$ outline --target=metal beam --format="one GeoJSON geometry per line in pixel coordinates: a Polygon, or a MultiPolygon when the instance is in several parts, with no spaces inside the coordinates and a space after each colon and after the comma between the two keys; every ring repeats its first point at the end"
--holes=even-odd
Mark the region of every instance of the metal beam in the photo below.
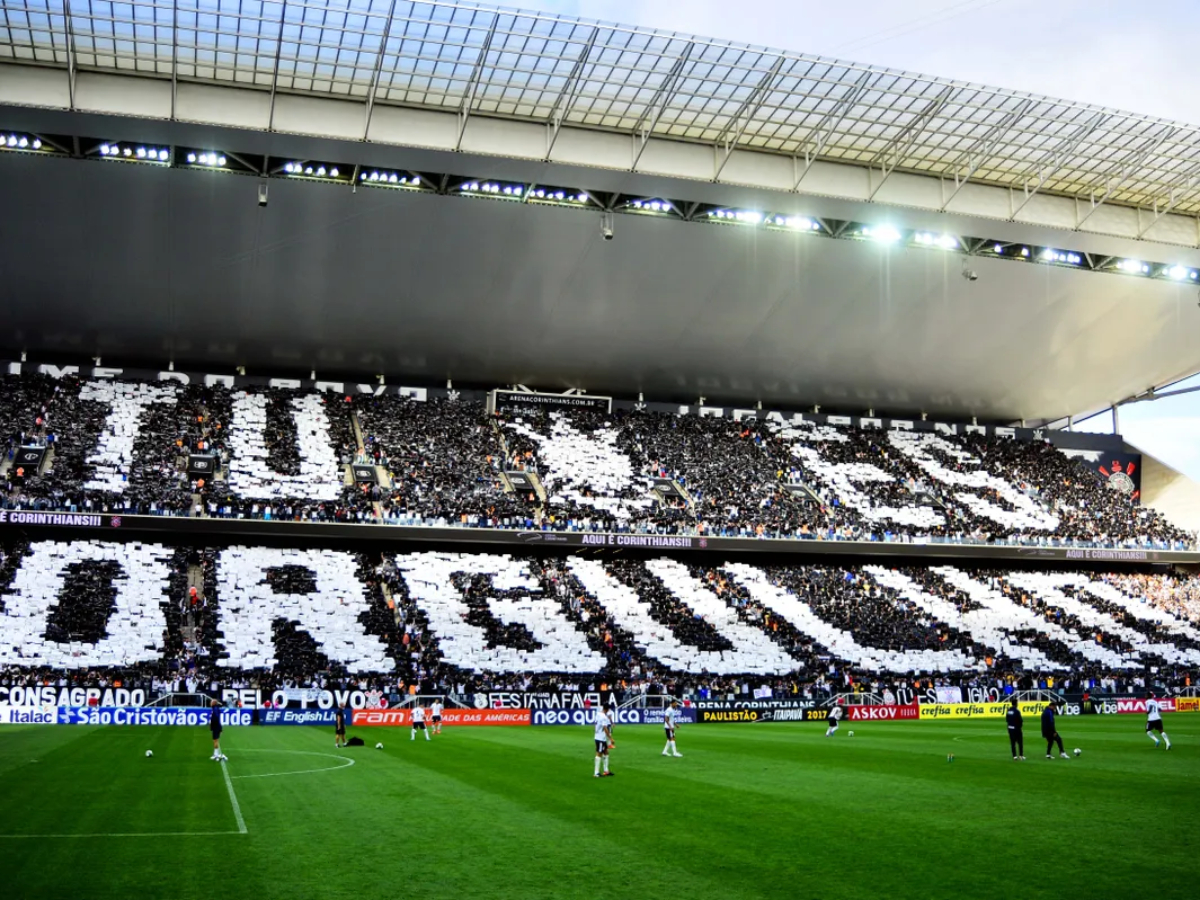
{"type": "Polygon", "coordinates": [[[883,176],[879,183],[869,192],[868,202],[872,201],[880,189],[904,158],[931,121],[943,110],[954,92],[953,86],[947,85],[938,96],[928,103],[925,109],[912,120],[867,165],[868,174],[876,161],[882,159],[881,170],[883,176]],[[891,169],[886,168],[886,155],[891,149],[898,146],[899,140],[906,138],[902,149],[895,153],[891,169]]]}
{"type": "Polygon", "coordinates": [[[282,46],[282,36],[285,25],[287,0],[282,0],[281,11],[276,53],[273,68],[273,75],[271,85],[268,126],[268,132],[273,131],[273,125],[282,46]]]}
{"type": "Polygon", "coordinates": [[[1164,142],[1179,134],[1183,129],[1164,127],[1157,136],[1149,140],[1143,148],[1130,158],[1126,164],[1120,171],[1116,182],[1108,181],[1104,192],[1098,201],[1093,198],[1091,209],[1077,224],[1075,230],[1078,231],[1112,193],[1119,189],[1164,142]]]}
{"type": "Polygon", "coordinates": [[[456,152],[460,150],[465,131],[474,101],[475,96],[490,49],[501,13],[495,13],[468,82],[467,90],[459,110],[459,125],[454,149],[456,152]]]}
{"type": "Polygon", "coordinates": [[[805,167],[793,186],[792,191],[796,191],[810,170],[813,162],[818,158],[829,136],[841,122],[850,109],[855,106],[872,83],[872,72],[868,70],[863,72],[854,84],[834,105],[809,132],[799,144],[804,148],[811,142],[814,136],[819,136],[818,142],[811,155],[805,150],[805,167]]]}
{"type": "Polygon", "coordinates": [[[950,197],[945,200],[938,211],[945,212],[949,205],[978,169],[991,158],[995,148],[1000,142],[1015,126],[1033,104],[1032,99],[1026,99],[1006,115],[958,157],[952,165],[955,170],[963,160],[972,160],[966,174],[960,177],[955,171],[956,186],[950,197]]]}
{"type": "Polygon", "coordinates": [[[1079,127],[1074,133],[1061,141],[1055,148],[1044,155],[1039,163],[1042,167],[1042,174],[1031,192],[1027,186],[1024,200],[1013,211],[1006,221],[1013,222],[1021,211],[1038,192],[1048,179],[1060,169],[1070,155],[1111,116],[1103,112],[1098,112],[1079,127]],[[1048,166],[1042,165],[1049,162],[1048,166]]]}
{"type": "Polygon", "coordinates": [[[677,58],[671,69],[647,105],[634,129],[633,135],[635,142],[640,137],[640,143],[636,146],[630,171],[635,171],[649,139],[662,115],[673,98],[686,65],[695,46],[694,42],[688,42],[681,56],[677,58]],[[652,110],[655,110],[647,126],[646,121],[652,110]]]}
{"type": "Polygon", "coordinates": [[[172,19],[171,46],[172,54],[171,77],[171,104],[170,121],[176,121],[177,93],[178,82],[177,75],[178,45],[178,0],[172,0],[172,19]]]}
{"type": "Polygon", "coordinates": [[[548,122],[550,133],[544,160],[549,161],[564,119],[574,102],[579,89],[583,82],[582,75],[599,32],[599,26],[593,26],[592,31],[582,51],[576,60],[568,77],[551,110],[548,122]]]}
{"type": "Polygon", "coordinates": [[[390,38],[390,34],[395,12],[396,0],[391,0],[389,11],[382,37],[376,62],[367,94],[364,129],[362,141],[368,140],[375,97],[381,73],[387,43],[390,38]]]}
{"type": "Polygon", "coordinates": [[[1182,173],[1169,187],[1166,205],[1160,210],[1156,201],[1154,209],[1154,217],[1146,227],[1140,227],[1136,238],[1141,239],[1160,219],[1168,213],[1182,200],[1191,196],[1200,185],[1200,163],[1182,173]],[[1184,184],[1182,191],[1178,189],[1184,184]]]}
{"type": "Polygon", "coordinates": [[[70,111],[76,111],[76,74],[77,70],[76,59],[76,49],[70,0],[63,0],[64,16],[64,22],[66,30],[67,44],[68,74],[68,84],[70,111]]]}
{"type": "Polygon", "coordinates": [[[725,153],[717,168],[712,180],[717,181],[749,124],[762,107],[787,58],[780,56],[751,93],[743,102],[717,140],[717,147],[725,142],[725,153]],[[733,137],[727,140],[730,130],[739,122],[741,123],[733,137]]]}

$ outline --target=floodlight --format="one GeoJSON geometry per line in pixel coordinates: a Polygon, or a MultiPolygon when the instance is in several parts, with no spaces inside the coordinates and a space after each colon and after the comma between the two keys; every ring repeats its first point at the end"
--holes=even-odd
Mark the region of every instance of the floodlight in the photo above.
{"type": "Polygon", "coordinates": [[[1150,268],[1148,265],[1138,260],[1130,259],[1126,259],[1117,263],[1117,268],[1122,271],[1128,274],[1149,274],[1150,268]]]}
{"type": "Polygon", "coordinates": [[[899,241],[902,236],[900,232],[890,225],[882,225],[880,226],[867,226],[862,229],[862,234],[865,236],[881,242],[892,243],[899,241]]]}

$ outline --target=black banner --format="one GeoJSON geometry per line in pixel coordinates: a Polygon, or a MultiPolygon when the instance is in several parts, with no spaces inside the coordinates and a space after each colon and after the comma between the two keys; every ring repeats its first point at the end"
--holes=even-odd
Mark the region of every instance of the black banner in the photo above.
{"type": "Polygon", "coordinates": [[[1142,455],[1108,450],[1084,450],[1062,449],[1063,453],[1074,458],[1099,475],[1109,488],[1136,501],[1140,499],[1142,455]]]}
{"type": "Polygon", "coordinates": [[[493,411],[519,410],[523,408],[535,407],[547,409],[589,409],[607,413],[611,410],[612,398],[605,396],[594,396],[582,394],[550,394],[516,391],[496,390],[492,392],[493,402],[493,411]]]}
{"type": "Polygon", "coordinates": [[[351,467],[353,477],[356,483],[361,483],[371,484],[376,483],[377,479],[376,468],[372,465],[355,464],[351,467]]]}
{"type": "Polygon", "coordinates": [[[189,454],[187,472],[189,478],[212,478],[218,471],[217,459],[215,455],[209,454],[189,454]]]}
{"type": "Polygon", "coordinates": [[[47,451],[45,447],[23,446],[16,450],[10,469],[17,478],[31,477],[40,473],[42,464],[47,451]]]}
{"type": "Polygon", "coordinates": [[[1200,563],[1200,551],[1049,548],[1000,545],[837,541],[699,537],[695,536],[526,531],[503,529],[277,521],[272,520],[0,510],[0,530],[26,528],[51,529],[56,527],[136,534],[140,538],[176,535],[183,537],[209,536],[332,541],[431,542],[512,547],[558,548],[603,547],[665,551],[672,550],[759,554],[770,553],[798,556],[890,557],[909,559],[972,559],[1065,561],[1101,563],[1200,563]]]}

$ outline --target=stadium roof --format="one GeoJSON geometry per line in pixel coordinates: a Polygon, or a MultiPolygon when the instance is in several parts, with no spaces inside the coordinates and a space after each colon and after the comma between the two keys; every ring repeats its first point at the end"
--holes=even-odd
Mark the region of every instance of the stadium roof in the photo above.
{"type": "Polygon", "coordinates": [[[1084,220],[1103,204],[1145,208],[1156,223],[1166,212],[1200,214],[1200,127],[1051,98],[796,53],[654,30],[461,3],[396,0],[134,0],[2,0],[0,58],[69,70],[72,109],[77,72],[108,72],[259,89],[271,94],[293,93],[359,100],[367,106],[386,105],[454,112],[459,121],[458,142],[473,115],[547,124],[553,137],[562,126],[629,134],[635,141],[634,166],[650,137],[711,145],[717,151],[716,181],[734,149],[786,155],[799,160],[797,187],[815,160],[847,162],[877,170],[869,200],[893,172],[922,173],[950,181],[950,200],[969,182],[1002,186],[1018,191],[1011,219],[1037,194],[1055,194],[1085,200],[1084,220]]]}

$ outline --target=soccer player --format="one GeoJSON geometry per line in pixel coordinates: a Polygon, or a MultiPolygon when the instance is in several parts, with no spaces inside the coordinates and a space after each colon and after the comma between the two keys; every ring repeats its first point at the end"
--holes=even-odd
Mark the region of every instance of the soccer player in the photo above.
{"type": "Polygon", "coordinates": [[[669,706],[664,712],[664,726],[667,743],[661,755],[668,756],[683,757],[676,749],[675,737],[678,721],[678,701],[672,700],[669,706]]]}
{"type": "Polygon", "coordinates": [[[827,730],[825,734],[826,737],[833,736],[838,728],[839,721],[843,715],[843,711],[840,705],[836,705],[830,709],[827,718],[827,730]]]}
{"type": "Polygon", "coordinates": [[[227,757],[222,752],[220,746],[220,737],[222,730],[222,725],[220,715],[220,702],[213,700],[211,706],[209,726],[213,741],[213,754],[211,758],[214,761],[227,761],[227,757]]]}
{"type": "Polygon", "coordinates": [[[1146,733],[1153,740],[1156,747],[1160,744],[1155,732],[1162,736],[1166,750],[1171,749],[1171,744],[1168,736],[1163,729],[1163,723],[1160,704],[1152,692],[1148,690],[1145,705],[1147,713],[1146,733]]]}
{"type": "Polygon", "coordinates": [[[345,722],[346,718],[345,711],[342,707],[335,708],[335,747],[339,748],[346,746],[345,729],[345,722]]]}
{"type": "Polygon", "coordinates": [[[611,721],[603,708],[597,709],[594,730],[595,753],[594,770],[594,777],[608,777],[614,774],[609,771],[609,751],[612,746],[611,721]]]}
{"type": "Polygon", "coordinates": [[[1006,712],[1006,721],[1012,755],[1013,760],[1024,760],[1023,739],[1023,718],[1019,708],[1017,698],[1013,697],[1010,702],[1010,708],[1006,712]]]}
{"type": "Polygon", "coordinates": [[[430,734],[426,727],[424,708],[418,705],[412,708],[412,725],[411,740],[415,740],[415,737],[418,730],[423,733],[426,741],[430,741],[430,734]]]}
{"type": "Polygon", "coordinates": [[[1056,729],[1056,722],[1055,718],[1057,711],[1056,704],[1052,700],[1041,713],[1041,720],[1042,736],[1047,742],[1047,748],[1046,759],[1053,759],[1053,748],[1056,742],[1062,759],[1070,759],[1065,752],[1062,740],[1056,729]]]}
{"type": "Polygon", "coordinates": [[[434,734],[440,735],[441,729],[443,706],[440,701],[435,699],[431,706],[432,729],[434,734]]]}

